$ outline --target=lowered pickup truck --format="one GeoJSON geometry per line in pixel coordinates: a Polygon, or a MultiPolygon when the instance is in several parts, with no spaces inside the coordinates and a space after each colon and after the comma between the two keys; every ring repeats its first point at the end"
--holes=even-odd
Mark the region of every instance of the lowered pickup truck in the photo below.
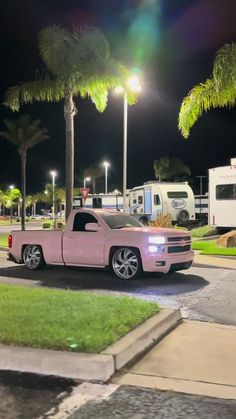
{"type": "Polygon", "coordinates": [[[72,211],[69,217],[64,231],[59,230],[47,231],[12,231],[9,236],[8,243],[10,251],[9,257],[16,262],[25,264],[27,268],[33,270],[41,268],[47,264],[84,267],[110,267],[116,276],[123,279],[132,279],[142,272],[165,272],[182,270],[191,267],[193,259],[193,253],[191,249],[191,237],[188,232],[175,229],[146,227],[130,215],[117,211],[80,208],[82,209],[72,211]]]}

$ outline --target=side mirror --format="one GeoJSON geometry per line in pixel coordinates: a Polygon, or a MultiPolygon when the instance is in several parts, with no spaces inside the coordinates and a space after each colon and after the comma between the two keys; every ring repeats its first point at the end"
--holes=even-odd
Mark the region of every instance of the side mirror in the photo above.
{"type": "Polygon", "coordinates": [[[85,231],[87,231],[96,232],[101,230],[101,227],[97,224],[99,223],[87,223],[85,226],[85,231]]]}

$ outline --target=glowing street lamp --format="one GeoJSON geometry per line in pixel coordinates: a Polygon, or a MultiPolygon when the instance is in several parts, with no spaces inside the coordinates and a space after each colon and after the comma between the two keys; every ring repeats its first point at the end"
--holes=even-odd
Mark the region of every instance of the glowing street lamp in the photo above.
{"type": "Polygon", "coordinates": [[[57,172],[55,171],[50,171],[50,173],[52,177],[52,193],[53,201],[52,212],[52,216],[54,228],[55,228],[55,177],[57,176],[57,172]]]}
{"type": "Polygon", "coordinates": [[[104,160],[103,165],[105,168],[105,194],[107,194],[107,184],[108,172],[108,168],[110,165],[110,163],[106,161],[105,162],[104,160]]]}
{"type": "Polygon", "coordinates": [[[127,138],[128,116],[128,100],[127,91],[133,91],[131,92],[138,93],[141,91],[141,87],[138,76],[132,76],[127,80],[126,84],[127,92],[122,86],[117,86],[114,92],[117,94],[123,94],[124,99],[123,112],[123,167],[123,210],[126,211],[127,209],[127,199],[126,195],[127,187],[127,138]]]}
{"type": "Polygon", "coordinates": [[[91,180],[91,178],[89,177],[85,177],[84,180],[83,184],[84,182],[84,188],[86,188],[86,182],[90,182],[91,180]]]}

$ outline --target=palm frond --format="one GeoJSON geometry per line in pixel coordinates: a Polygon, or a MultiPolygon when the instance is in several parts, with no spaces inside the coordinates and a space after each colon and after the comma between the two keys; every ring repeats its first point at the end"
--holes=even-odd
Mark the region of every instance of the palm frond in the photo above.
{"type": "Polygon", "coordinates": [[[191,129],[196,122],[203,113],[208,111],[213,108],[222,107],[233,107],[236,103],[236,89],[231,87],[230,85],[225,86],[220,89],[215,83],[213,79],[209,79],[204,83],[202,83],[194,87],[184,99],[182,103],[179,115],[179,122],[178,126],[184,138],[188,137],[191,129]]]}
{"type": "Polygon", "coordinates": [[[216,56],[213,67],[213,78],[218,88],[223,88],[228,85],[232,85],[236,86],[236,46],[235,42],[230,44],[227,44],[218,50],[216,56]]]}
{"type": "Polygon", "coordinates": [[[61,101],[64,97],[64,84],[60,79],[54,80],[47,77],[43,79],[42,78],[34,81],[30,81],[10,87],[5,94],[5,98],[4,105],[8,107],[13,111],[19,111],[21,105],[26,104],[30,104],[34,102],[41,101],[51,102],[56,101],[61,101]]]}
{"type": "Polygon", "coordinates": [[[45,28],[40,31],[38,38],[38,42],[40,54],[41,57],[44,62],[53,75],[66,80],[70,78],[73,73],[74,69],[74,57],[77,45],[77,39],[72,33],[67,31],[59,26],[54,25],[45,28]]]}
{"type": "Polygon", "coordinates": [[[213,74],[211,79],[194,87],[184,99],[182,103],[179,115],[178,127],[184,137],[186,138],[190,135],[190,130],[202,114],[213,108],[222,107],[232,107],[236,105],[236,43],[227,44],[217,52],[213,67],[213,74]]]}

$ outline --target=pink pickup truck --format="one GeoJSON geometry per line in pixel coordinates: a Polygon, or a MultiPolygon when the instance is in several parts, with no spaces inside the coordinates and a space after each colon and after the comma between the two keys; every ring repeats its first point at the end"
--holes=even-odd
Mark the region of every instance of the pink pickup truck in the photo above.
{"type": "Polygon", "coordinates": [[[165,272],[183,270],[191,266],[193,259],[193,253],[191,249],[191,237],[188,232],[175,229],[147,227],[142,224],[133,217],[125,213],[102,209],[92,210],[83,208],[71,212],[64,231],[57,230],[51,231],[12,231],[9,237],[10,258],[19,263],[23,262],[27,268],[34,270],[41,268],[47,264],[84,267],[110,267],[116,276],[123,279],[132,279],[142,272],[165,272]]]}

